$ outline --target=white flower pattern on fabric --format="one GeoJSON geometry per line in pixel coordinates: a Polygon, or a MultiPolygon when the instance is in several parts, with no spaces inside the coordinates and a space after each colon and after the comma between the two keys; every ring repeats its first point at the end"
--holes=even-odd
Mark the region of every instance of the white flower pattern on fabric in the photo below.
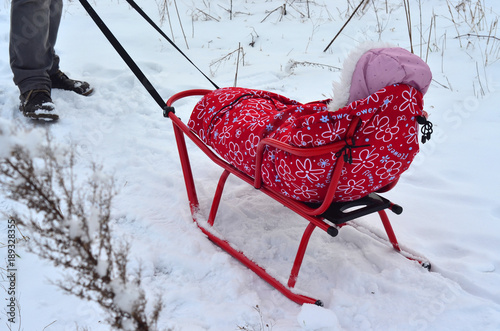
{"type": "Polygon", "coordinates": [[[252,133],[248,136],[250,137],[245,141],[245,147],[248,152],[250,156],[255,157],[256,153],[257,147],[260,141],[260,137],[252,133]]]}
{"type": "Polygon", "coordinates": [[[204,105],[199,105],[195,110],[199,111],[197,115],[197,119],[203,119],[205,117],[206,113],[206,108],[202,106],[204,105]]]}
{"type": "Polygon", "coordinates": [[[287,165],[285,160],[283,159],[281,159],[277,168],[277,171],[280,176],[286,181],[291,182],[296,180],[296,179],[293,175],[289,166],[287,165]]]}
{"type": "Polygon", "coordinates": [[[418,131],[416,127],[414,126],[410,126],[408,132],[408,134],[404,137],[407,138],[407,142],[408,144],[417,143],[418,145],[418,131]]]}
{"type": "Polygon", "coordinates": [[[413,88],[408,89],[410,90],[405,90],[402,94],[403,101],[398,109],[402,112],[408,109],[411,113],[412,114],[416,114],[416,109],[418,105],[417,101],[415,97],[417,91],[413,88]]]}
{"type": "Polygon", "coordinates": [[[304,120],[302,125],[305,129],[309,130],[311,129],[311,125],[313,125],[315,120],[314,116],[311,116],[305,119],[304,120]]]}
{"type": "Polygon", "coordinates": [[[273,110],[273,108],[269,101],[267,99],[255,98],[251,98],[246,101],[247,105],[252,108],[262,110],[273,110]]]}
{"type": "Polygon", "coordinates": [[[238,165],[242,165],[241,164],[243,160],[243,155],[241,151],[240,150],[240,146],[231,141],[230,143],[229,141],[229,152],[228,150],[229,158],[232,160],[238,165]]]}
{"type": "Polygon", "coordinates": [[[270,174],[268,169],[264,166],[262,166],[261,169],[261,178],[264,183],[272,183],[272,181],[270,179],[270,174]]]}
{"type": "Polygon", "coordinates": [[[375,165],[374,161],[378,158],[379,154],[374,152],[376,151],[374,150],[370,151],[367,149],[363,149],[359,154],[359,158],[355,158],[353,164],[357,164],[356,165],[352,170],[353,173],[358,173],[361,169],[365,168],[370,169],[374,167],[375,165]]]}
{"type": "Polygon", "coordinates": [[[300,159],[296,159],[296,165],[298,170],[296,171],[295,175],[300,178],[309,180],[311,182],[315,182],[319,180],[318,175],[325,173],[325,169],[314,168],[313,164],[312,164],[311,160],[306,158],[303,163],[300,159]]]}
{"type": "Polygon", "coordinates": [[[295,188],[293,192],[296,195],[300,195],[309,200],[310,199],[313,197],[318,196],[318,194],[315,189],[312,189],[310,188],[306,185],[305,184],[301,185],[300,186],[294,183],[292,183],[292,186],[295,188]]]}
{"type": "Polygon", "coordinates": [[[391,160],[387,161],[384,165],[384,167],[379,168],[376,172],[377,175],[382,179],[386,179],[390,177],[392,177],[398,174],[400,170],[402,163],[391,160]]]}
{"type": "Polygon", "coordinates": [[[385,142],[392,140],[393,136],[399,132],[398,122],[394,126],[390,127],[389,125],[390,121],[389,117],[385,116],[382,117],[378,115],[376,115],[371,125],[366,128],[362,133],[368,134],[376,132],[375,137],[377,140],[381,140],[385,142]]]}
{"type": "Polygon", "coordinates": [[[224,90],[224,92],[223,92],[218,95],[218,99],[219,103],[223,103],[228,101],[229,100],[234,99],[237,95],[236,93],[232,92],[228,92],[228,90],[224,90]]]}
{"type": "Polygon", "coordinates": [[[305,134],[301,131],[300,131],[295,135],[293,137],[293,143],[297,146],[305,146],[310,145],[313,143],[314,139],[311,135],[307,134],[305,134]]]}
{"type": "Polygon", "coordinates": [[[242,119],[245,123],[246,122],[251,124],[248,124],[248,128],[253,131],[258,127],[265,127],[266,123],[267,122],[269,118],[268,116],[264,116],[260,113],[259,112],[254,110],[250,110],[244,114],[242,119]]]}
{"type": "Polygon", "coordinates": [[[348,194],[349,195],[354,191],[363,191],[364,189],[363,183],[365,182],[365,179],[361,179],[357,181],[353,179],[349,179],[346,184],[338,186],[338,190],[344,192],[344,194],[348,194]]]}
{"type": "Polygon", "coordinates": [[[340,121],[337,122],[333,124],[331,123],[327,123],[327,128],[328,130],[322,133],[321,136],[322,137],[331,141],[335,141],[343,139],[341,135],[347,130],[345,128],[341,128],[341,124],[340,121]]]}
{"type": "Polygon", "coordinates": [[[231,134],[230,132],[233,127],[232,125],[230,126],[224,126],[221,133],[218,135],[218,139],[220,140],[222,144],[226,144],[226,139],[229,138],[230,138],[231,134]]]}

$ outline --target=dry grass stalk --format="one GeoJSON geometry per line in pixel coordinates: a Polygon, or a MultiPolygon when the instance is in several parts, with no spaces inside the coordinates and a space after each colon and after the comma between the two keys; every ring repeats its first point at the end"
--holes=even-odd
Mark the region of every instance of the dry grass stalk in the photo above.
{"type": "Polygon", "coordinates": [[[210,69],[212,75],[215,75],[216,72],[221,65],[225,62],[231,59],[231,57],[235,54],[237,54],[237,59],[238,63],[240,62],[240,58],[239,56],[241,51],[241,60],[243,67],[245,64],[245,54],[242,47],[240,46],[235,50],[230,52],[217,60],[214,61],[209,65],[210,69]]]}
{"type": "Polygon", "coordinates": [[[236,66],[234,82],[233,88],[237,86],[237,79],[239,66],[240,58],[240,54],[242,49],[241,47],[241,43],[239,43],[237,57],[236,66]]]}
{"type": "Polygon", "coordinates": [[[360,9],[363,4],[365,0],[362,0],[353,12],[348,19],[337,33],[324,50],[323,52],[326,52],[333,43],[341,33],[343,30],[354,16],[359,9],[360,9]]]}
{"type": "Polygon", "coordinates": [[[177,15],[181,29],[184,39],[187,49],[189,49],[189,46],[187,40],[186,35],[184,31],[182,22],[180,16],[176,0],[174,0],[174,3],[176,10],[177,15]]]}
{"type": "Polygon", "coordinates": [[[411,14],[409,0],[403,0],[405,11],[407,25],[409,37],[410,47],[411,53],[414,53],[412,35],[412,31],[411,14]]]}
{"type": "Polygon", "coordinates": [[[433,12],[433,17],[432,15],[430,25],[429,29],[429,33],[427,43],[427,49],[426,53],[425,62],[428,62],[428,57],[430,49],[431,42],[430,44],[430,42],[432,31],[433,25],[435,28],[435,17],[436,17],[434,13],[433,12]]]}
{"type": "Polygon", "coordinates": [[[341,68],[329,65],[324,64],[305,61],[301,61],[289,60],[286,70],[287,72],[292,73],[294,69],[300,66],[307,67],[311,67],[329,70],[330,71],[340,72],[341,68]]]}
{"type": "Polygon", "coordinates": [[[263,23],[270,15],[276,11],[281,10],[280,13],[281,13],[280,18],[279,20],[281,21],[283,15],[286,15],[286,4],[283,5],[278,7],[269,12],[261,21],[260,23],[263,23]]]}
{"type": "Polygon", "coordinates": [[[170,16],[168,4],[168,0],[164,0],[163,4],[161,5],[160,12],[160,22],[164,22],[165,20],[166,18],[169,20],[168,21],[169,25],[173,42],[175,43],[175,38],[171,21],[170,16]],[[167,16],[165,19],[165,13],[167,16]]]}

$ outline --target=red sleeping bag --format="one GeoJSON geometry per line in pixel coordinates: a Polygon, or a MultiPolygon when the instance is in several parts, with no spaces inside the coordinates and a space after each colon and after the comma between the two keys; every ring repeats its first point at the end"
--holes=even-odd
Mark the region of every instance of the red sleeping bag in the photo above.
{"type": "MultiPolygon", "coordinates": [[[[423,116],[422,93],[409,85],[395,84],[381,89],[365,98],[351,103],[345,107],[333,112],[327,110],[329,100],[319,101],[303,104],[271,92],[242,88],[222,88],[205,95],[195,106],[188,125],[206,144],[210,146],[224,159],[251,177],[255,176],[256,149],[259,142],[266,136],[297,147],[306,148],[324,145],[343,140],[351,120],[355,115],[362,120],[354,135],[355,148],[351,148],[353,164],[345,163],[333,201],[348,201],[358,199],[397,180],[402,173],[407,170],[419,149],[417,116],[423,116]]],[[[299,157],[272,147],[266,147],[261,171],[263,183],[270,189],[297,200],[307,202],[319,202],[324,199],[338,155],[330,153],[314,157],[299,157]]]]}

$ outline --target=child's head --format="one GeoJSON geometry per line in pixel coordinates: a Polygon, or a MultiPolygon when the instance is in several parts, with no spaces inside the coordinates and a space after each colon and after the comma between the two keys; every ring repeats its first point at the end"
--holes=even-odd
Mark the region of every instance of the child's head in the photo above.
{"type": "Polygon", "coordinates": [[[347,105],[356,100],[365,98],[386,86],[398,83],[410,85],[425,94],[431,82],[432,76],[429,66],[419,57],[402,48],[385,43],[377,43],[367,42],[361,44],[346,57],[342,71],[340,82],[333,82],[333,98],[329,105],[330,111],[335,111],[347,105]]]}
{"type": "Polygon", "coordinates": [[[380,48],[370,49],[361,56],[355,67],[352,77],[348,103],[364,98],[370,95],[384,87],[398,83],[410,85],[425,94],[428,89],[431,82],[432,76],[431,72],[427,64],[419,57],[400,47],[392,47],[388,48],[380,48]]]}

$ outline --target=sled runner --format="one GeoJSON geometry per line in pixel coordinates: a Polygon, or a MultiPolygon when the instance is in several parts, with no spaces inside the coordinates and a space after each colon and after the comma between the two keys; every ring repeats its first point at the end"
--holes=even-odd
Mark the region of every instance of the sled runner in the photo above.
{"type": "MultiPolygon", "coordinates": [[[[294,289],[309,240],[314,230],[318,227],[332,237],[336,237],[341,227],[348,225],[350,221],[372,213],[378,213],[387,235],[388,241],[395,250],[410,260],[416,261],[426,268],[430,270],[430,264],[422,258],[416,257],[409,253],[404,251],[400,248],[385,209],[401,215],[402,208],[376,193],[372,193],[360,199],[346,202],[332,202],[333,198],[345,161],[343,157],[339,157],[333,171],[325,200],[321,203],[309,203],[298,201],[275,192],[262,183],[261,165],[263,152],[266,146],[272,146],[297,156],[308,157],[330,153],[337,153],[347,146],[348,139],[331,144],[312,148],[302,148],[294,147],[277,140],[268,138],[262,140],[257,147],[255,177],[253,178],[239,170],[218,155],[209,147],[183,122],[175,114],[173,103],[180,99],[191,96],[202,96],[212,92],[211,90],[195,89],[177,93],[168,99],[164,115],[172,120],[189,202],[193,220],[208,238],[250,269],[276,289],[293,301],[299,304],[308,303],[322,305],[320,300],[295,293],[294,289]],[[220,237],[212,228],[214,224],[222,194],[227,179],[230,174],[239,178],[290,209],[307,220],[308,224],[303,234],[289,275],[287,284],[283,284],[271,275],[262,267],[250,259],[242,252],[233,247],[228,241],[220,237]],[[216,189],[208,219],[203,221],[199,219],[199,204],[192,171],[186,146],[185,137],[187,137],[215,163],[223,169],[216,189]]],[[[349,139],[354,135],[359,119],[354,117],[349,126],[346,134],[349,139]]],[[[384,191],[391,189],[395,183],[383,188],[384,191]]]]}

